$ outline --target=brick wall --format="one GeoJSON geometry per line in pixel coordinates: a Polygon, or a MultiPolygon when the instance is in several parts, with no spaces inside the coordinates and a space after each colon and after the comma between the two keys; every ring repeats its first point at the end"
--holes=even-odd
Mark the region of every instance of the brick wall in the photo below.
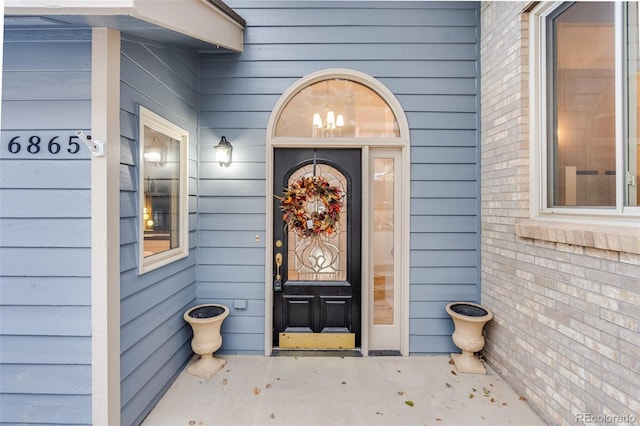
{"type": "Polygon", "coordinates": [[[483,2],[481,13],[482,212],[482,303],[496,315],[486,328],[487,341],[484,354],[488,362],[551,424],[595,423],[589,420],[614,420],[636,424],[640,422],[640,239],[637,229],[630,228],[632,248],[625,252],[620,244],[599,245],[586,238],[573,238],[574,234],[592,235],[590,230],[579,230],[566,237],[562,225],[547,229],[545,224],[524,226],[529,220],[529,144],[528,67],[528,15],[520,13],[527,3],[511,2],[483,2]],[[626,418],[580,418],[581,412],[597,416],[630,415],[626,418]]]}

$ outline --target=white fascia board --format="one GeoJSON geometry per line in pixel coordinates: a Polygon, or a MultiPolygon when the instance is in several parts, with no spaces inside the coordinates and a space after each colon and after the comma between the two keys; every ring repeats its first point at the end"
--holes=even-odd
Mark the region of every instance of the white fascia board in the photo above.
{"type": "Polygon", "coordinates": [[[92,15],[129,15],[134,6],[134,0],[115,0],[111,1],[107,0],[5,0],[5,15],[92,15]]]}
{"type": "Polygon", "coordinates": [[[135,5],[132,16],[206,42],[235,51],[241,52],[243,48],[243,27],[218,8],[205,0],[178,1],[174,0],[134,0],[135,5]]]}
{"type": "Polygon", "coordinates": [[[25,16],[44,15],[130,16],[217,46],[240,52],[243,48],[243,26],[237,22],[207,0],[5,0],[4,15],[21,15],[25,16]]]}

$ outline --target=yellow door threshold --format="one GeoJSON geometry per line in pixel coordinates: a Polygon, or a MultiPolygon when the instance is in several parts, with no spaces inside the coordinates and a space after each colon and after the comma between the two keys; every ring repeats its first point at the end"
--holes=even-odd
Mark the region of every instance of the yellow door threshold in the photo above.
{"type": "Polygon", "coordinates": [[[282,349],[355,349],[355,333],[279,333],[279,347],[282,349]]]}

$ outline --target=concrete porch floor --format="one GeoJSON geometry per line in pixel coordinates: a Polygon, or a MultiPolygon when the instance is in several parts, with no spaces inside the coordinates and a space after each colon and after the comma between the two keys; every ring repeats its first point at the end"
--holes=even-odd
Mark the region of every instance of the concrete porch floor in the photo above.
{"type": "Polygon", "coordinates": [[[232,426],[255,425],[324,425],[395,425],[505,425],[532,426],[545,424],[533,411],[526,402],[487,365],[487,375],[454,374],[455,367],[449,364],[449,356],[367,357],[278,356],[271,357],[238,355],[220,355],[227,365],[209,380],[189,375],[185,369],[143,422],[145,426],[168,425],[227,425],[232,426]]]}

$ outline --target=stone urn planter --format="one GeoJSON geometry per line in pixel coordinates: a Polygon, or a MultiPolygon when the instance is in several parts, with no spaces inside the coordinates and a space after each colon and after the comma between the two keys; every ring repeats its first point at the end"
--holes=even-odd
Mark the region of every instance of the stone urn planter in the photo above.
{"type": "Polygon", "coordinates": [[[222,337],[220,331],[223,320],[229,315],[229,307],[217,304],[203,304],[191,308],[184,313],[184,319],[191,325],[193,332],[193,336],[191,346],[193,350],[201,358],[187,367],[187,373],[208,379],[210,378],[225,365],[225,360],[213,356],[213,353],[221,347],[222,341],[222,337]]]}
{"type": "Polygon", "coordinates": [[[474,354],[483,349],[485,342],[484,337],[482,333],[484,325],[493,318],[492,312],[478,304],[467,302],[455,302],[447,305],[445,309],[452,319],[455,327],[452,337],[454,344],[463,351],[461,354],[453,353],[451,356],[458,372],[474,374],[486,374],[486,370],[482,363],[474,354]]]}

